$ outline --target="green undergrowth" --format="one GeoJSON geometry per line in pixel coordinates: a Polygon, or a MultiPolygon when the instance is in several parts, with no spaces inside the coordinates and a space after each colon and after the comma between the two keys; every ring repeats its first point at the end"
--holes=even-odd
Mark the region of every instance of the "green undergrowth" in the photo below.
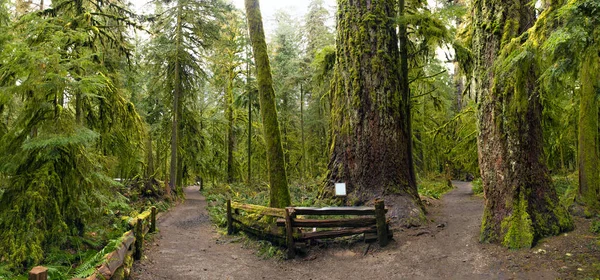
{"type": "Polygon", "coordinates": [[[441,176],[433,176],[418,180],[418,191],[420,195],[436,199],[440,199],[444,194],[448,192],[454,188],[449,181],[445,178],[441,176]]]}
{"type": "Polygon", "coordinates": [[[552,180],[560,200],[560,202],[567,210],[574,202],[577,194],[578,188],[578,175],[577,171],[567,175],[560,175],[552,176],[552,180]]]}
{"type": "Polygon", "coordinates": [[[285,259],[285,250],[281,249],[281,247],[275,245],[268,241],[264,240],[255,240],[250,238],[246,235],[244,235],[243,242],[243,247],[248,248],[255,251],[257,256],[263,259],[270,259],[274,258],[279,259],[285,259]]]}
{"type": "Polygon", "coordinates": [[[483,194],[483,184],[481,178],[477,178],[471,182],[472,186],[472,190],[474,195],[479,195],[483,194]]]}
{"type": "Polygon", "coordinates": [[[27,273],[34,265],[42,265],[48,268],[49,279],[61,279],[84,278],[92,274],[97,266],[102,262],[105,254],[113,251],[124,233],[130,229],[126,219],[136,215],[151,206],[156,206],[159,212],[166,211],[172,204],[156,195],[148,196],[149,192],[144,188],[131,187],[128,183],[127,187],[122,185],[115,187],[112,195],[101,196],[100,207],[95,211],[96,215],[88,220],[84,227],[84,231],[81,236],[76,232],[71,232],[62,246],[51,246],[44,249],[44,258],[41,263],[29,266],[24,270],[20,271],[12,268],[7,260],[0,260],[0,279],[27,279],[27,273]]]}

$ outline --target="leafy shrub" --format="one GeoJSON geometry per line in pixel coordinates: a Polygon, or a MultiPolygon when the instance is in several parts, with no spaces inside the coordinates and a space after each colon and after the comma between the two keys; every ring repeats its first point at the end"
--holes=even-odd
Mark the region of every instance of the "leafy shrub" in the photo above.
{"type": "Polygon", "coordinates": [[[483,186],[481,178],[477,178],[471,182],[472,184],[472,188],[473,194],[478,195],[483,193],[483,186]]]}
{"type": "Polygon", "coordinates": [[[553,184],[556,190],[559,197],[561,203],[564,207],[568,209],[573,203],[575,199],[577,193],[578,187],[577,172],[574,173],[567,176],[553,176],[552,181],[553,179],[553,184]]]}
{"type": "Polygon", "coordinates": [[[591,232],[596,234],[600,234],[600,220],[596,220],[592,222],[590,229],[591,232]]]}

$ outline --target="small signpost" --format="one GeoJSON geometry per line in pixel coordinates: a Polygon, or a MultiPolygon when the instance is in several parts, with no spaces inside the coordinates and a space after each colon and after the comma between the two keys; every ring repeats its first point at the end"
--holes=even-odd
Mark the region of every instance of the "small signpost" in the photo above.
{"type": "Polygon", "coordinates": [[[335,194],[336,196],[345,197],[346,195],[346,183],[335,183],[335,194]]]}

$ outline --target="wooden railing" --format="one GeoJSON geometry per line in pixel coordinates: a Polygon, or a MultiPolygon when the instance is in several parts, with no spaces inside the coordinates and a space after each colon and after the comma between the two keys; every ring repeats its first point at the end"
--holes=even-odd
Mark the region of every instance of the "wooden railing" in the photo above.
{"type": "MultiPolygon", "coordinates": [[[[103,258],[102,263],[97,267],[95,272],[90,276],[86,278],[87,280],[104,279],[128,279],[130,275],[132,265],[134,260],[140,260],[142,256],[144,240],[147,233],[156,231],[156,221],[157,209],[153,205],[150,209],[129,220],[128,223],[131,230],[124,233],[120,239],[120,241],[115,250],[106,254],[103,258]]],[[[40,266],[36,266],[29,273],[29,280],[48,280],[47,268],[40,266]]]]}
{"type": "Polygon", "coordinates": [[[273,240],[286,245],[288,249],[288,258],[294,258],[296,253],[296,242],[318,239],[333,238],[359,234],[375,234],[381,246],[386,246],[393,235],[389,228],[389,223],[386,219],[385,215],[387,211],[382,200],[377,200],[374,207],[327,207],[323,208],[303,207],[289,207],[282,209],[232,202],[227,200],[227,224],[228,234],[233,234],[238,227],[253,234],[273,240]],[[268,224],[257,222],[265,216],[274,218],[276,226],[286,230],[276,230],[269,228],[268,224]],[[315,219],[306,219],[299,216],[358,216],[353,218],[315,219]],[[325,228],[329,230],[301,232],[300,228],[325,228]],[[247,215],[240,213],[245,211],[247,215]]]}

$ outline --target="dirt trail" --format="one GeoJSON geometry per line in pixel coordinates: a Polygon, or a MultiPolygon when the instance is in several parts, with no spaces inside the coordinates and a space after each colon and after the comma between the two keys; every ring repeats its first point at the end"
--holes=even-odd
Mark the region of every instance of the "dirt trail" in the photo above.
{"type": "Polygon", "coordinates": [[[479,226],[483,208],[482,199],[471,195],[470,183],[454,182],[457,188],[444,196],[438,204],[429,207],[431,223],[424,227],[409,229],[395,229],[395,241],[383,249],[373,244],[367,254],[363,255],[367,245],[361,242],[343,245],[333,245],[325,249],[313,248],[306,257],[290,261],[264,260],[257,256],[253,250],[243,248],[242,244],[229,242],[236,237],[219,236],[210,222],[206,209],[207,203],[194,186],[185,190],[187,199],[184,203],[172,209],[159,219],[158,227],[160,232],[153,242],[147,246],[145,259],[134,266],[134,279],[471,279],[553,279],[557,276],[549,269],[535,269],[531,272],[515,274],[504,268],[504,262],[496,259],[498,247],[494,245],[481,245],[478,241],[479,226]]]}

